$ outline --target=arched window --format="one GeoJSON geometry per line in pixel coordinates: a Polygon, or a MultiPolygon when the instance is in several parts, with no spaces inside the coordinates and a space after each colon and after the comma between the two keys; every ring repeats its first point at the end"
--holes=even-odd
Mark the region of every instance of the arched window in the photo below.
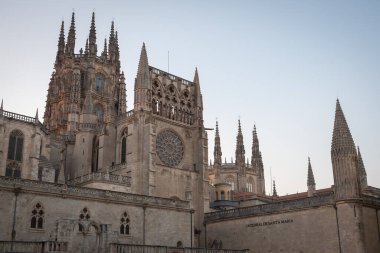
{"type": "MultiPolygon", "coordinates": [[[[82,209],[80,213],[79,218],[81,220],[89,220],[90,218],[90,213],[88,209],[88,207],[87,209],[86,207],[82,209]]],[[[83,227],[80,223],[79,225],[79,231],[83,231],[84,228],[83,227]]]]}
{"type": "Polygon", "coordinates": [[[22,132],[19,130],[14,130],[10,133],[8,149],[8,154],[7,159],[10,160],[18,161],[22,161],[22,157],[23,145],[24,136],[22,132]]]}
{"type": "Polygon", "coordinates": [[[124,212],[122,216],[120,222],[121,220],[120,229],[120,234],[127,235],[131,234],[130,233],[130,222],[129,217],[127,213],[128,212],[124,212]]]}
{"type": "Polygon", "coordinates": [[[32,212],[31,221],[31,226],[29,227],[36,229],[43,229],[43,224],[44,212],[41,204],[39,203],[37,203],[34,208],[32,212]]]}
{"type": "Polygon", "coordinates": [[[126,127],[123,131],[121,142],[121,163],[126,163],[127,149],[127,140],[128,130],[126,127]]]}
{"type": "Polygon", "coordinates": [[[18,163],[14,161],[12,161],[8,163],[6,169],[6,174],[5,176],[9,177],[20,178],[21,176],[21,169],[18,163]]]}

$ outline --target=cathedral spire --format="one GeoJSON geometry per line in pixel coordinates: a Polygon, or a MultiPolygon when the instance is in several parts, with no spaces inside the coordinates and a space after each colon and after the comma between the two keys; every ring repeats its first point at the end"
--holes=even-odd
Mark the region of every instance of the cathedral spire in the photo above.
{"type": "Polygon", "coordinates": [[[236,162],[235,160],[236,165],[240,166],[244,166],[245,164],[245,151],[244,147],[243,138],[241,127],[240,118],[238,121],[238,131],[236,145],[236,152],[235,150],[236,162]]]}
{"type": "Polygon", "coordinates": [[[335,117],[332,141],[331,150],[331,155],[334,178],[336,200],[355,198],[360,197],[360,189],[358,173],[358,167],[356,150],[354,142],[344,115],[340,105],[339,100],[337,100],[336,105],[335,117]]]}
{"type": "Polygon", "coordinates": [[[367,176],[366,171],[361,154],[359,146],[358,147],[358,169],[360,184],[361,188],[363,189],[368,186],[367,181],[367,176]]]}
{"type": "Polygon", "coordinates": [[[310,197],[314,195],[316,191],[316,187],[315,181],[311,164],[310,159],[310,157],[308,157],[308,173],[307,178],[308,196],[310,197]]]}
{"type": "Polygon", "coordinates": [[[95,19],[95,14],[93,11],[92,16],[91,25],[90,29],[89,38],[89,55],[94,56],[98,55],[97,54],[96,36],[95,19]]]}
{"type": "Polygon", "coordinates": [[[1,103],[0,110],[3,110],[3,100],[2,98],[1,103]]]}
{"type": "Polygon", "coordinates": [[[147,92],[151,87],[151,79],[149,69],[148,59],[145,44],[144,42],[141,50],[139,63],[138,68],[137,75],[135,79],[135,97],[134,106],[136,110],[141,110],[145,109],[147,110],[151,109],[150,106],[150,101],[148,101],[147,92]]]}
{"type": "Polygon", "coordinates": [[[264,169],[262,159],[262,157],[259,146],[259,142],[256,128],[255,124],[253,129],[252,136],[252,150],[251,163],[253,168],[258,174],[258,178],[257,187],[258,187],[257,191],[262,194],[265,194],[265,188],[264,169]]]}
{"type": "Polygon", "coordinates": [[[220,141],[219,130],[218,121],[216,121],[215,141],[214,150],[214,165],[217,166],[221,166],[222,162],[222,154],[220,141]]]}
{"type": "Polygon", "coordinates": [[[273,191],[272,196],[274,197],[278,197],[278,194],[277,193],[275,180],[273,180],[273,191]]]}
{"type": "Polygon", "coordinates": [[[104,48],[101,56],[106,60],[107,58],[108,53],[106,52],[108,51],[107,48],[107,40],[105,37],[104,44],[104,48]]]}
{"type": "Polygon", "coordinates": [[[109,39],[109,43],[108,47],[109,53],[109,57],[111,62],[115,62],[116,58],[116,52],[115,54],[116,48],[116,41],[114,29],[114,21],[112,21],[111,26],[110,34],[109,39]]]}
{"type": "Polygon", "coordinates": [[[65,51],[66,55],[72,56],[74,55],[75,45],[75,15],[73,11],[72,15],[70,28],[68,34],[66,46],[66,50],[65,51]]]}
{"type": "Polygon", "coordinates": [[[59,64],[61,61],[64,54],[65,47],[65,43],[64,26],[64,21],[62,21],[61,25],[59,38],[58,43],[58,47],[56,59],[56,64],[59,64]]]}

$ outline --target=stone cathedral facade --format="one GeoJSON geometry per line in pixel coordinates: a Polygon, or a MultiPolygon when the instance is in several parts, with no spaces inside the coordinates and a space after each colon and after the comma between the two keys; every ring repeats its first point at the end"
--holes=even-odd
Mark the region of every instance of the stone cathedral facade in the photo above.
{"type": "Polygon", "coordinates": [[[203,122],[203,104],[199,75],[196,69],[192,82],[149,65],[146,47],[142,46],[134,87],[133,108],[127,109],[126,84],[121,67],[118,34],[112,21],[109,38],[99,52],[96,36],[95,14],[92,15],[88,39],[83,49],[76,50],[75,18],[73,13],[67,36],[62,21],[53,73],[49,82],[43,122],[39,121],[38,110],[34,118],[6,110],[2,102],[0,109],[0,223],[0,252],[170,252],[206,253],[211,252],[225,253],[252,252],[348,252],[371,253],[380,252],[380,189],[368,186],[363,160],[355,145],[339,102],[337,103],[331,151],[335,185],[327,189],[317,189],[310,160],[304,168],[308,170],[307,191],[289,196],[269,196],[265,190],[264,168],[256,127],[253,131],[252,160],[246,161],[240,120],[238,126],[235,162],[222,161],[222,150],[218,122],[215,133],[214,161],[208,165],[208,138],[203,122]]]}

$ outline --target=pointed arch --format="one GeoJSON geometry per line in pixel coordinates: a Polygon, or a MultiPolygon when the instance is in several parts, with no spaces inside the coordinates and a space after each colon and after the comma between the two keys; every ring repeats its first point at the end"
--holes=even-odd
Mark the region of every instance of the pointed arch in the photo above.
{"type": "Polygon", "coordinates": [[[30,224],[30,228],[37,229],[43,229],[44,217],[44,213],[43,206],[38,201],[34,207],[32,211],[31,219],[30,224]]]}
{"type": "Polygon", "coordinates": [[[127,235],[131,234],[130,233],[130,221],[128,213],[125,211],[122,215],[121,219],[120,220],[120,234],[127,235]]]}

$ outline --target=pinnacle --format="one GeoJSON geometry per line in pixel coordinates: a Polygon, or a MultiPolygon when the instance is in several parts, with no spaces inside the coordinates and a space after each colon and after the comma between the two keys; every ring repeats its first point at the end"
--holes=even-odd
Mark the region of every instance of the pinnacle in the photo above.
{"type": "Polygon", "coordinates": [[[216,121],[216,133],[215,131],[216,136],[220,137],[219,136],[219,130],[218,121],[216,121]]]}
{"type": "Polygon", "coordinates": [[[334,125],[332,142],[331,151],[336,153],[337,154],[356,154],[356,151],[354,142],[352,137],[347,123],[343,112],[338,99],[337,98],[334,125]]]}
{"type": "Polygon", "coordinates": [[[273,194],[271,194],[275,197],[278,197],[277,193],[275,180],[273,180],[273,194]]]}
{"type": "Polygon", "coordinates": [[[3,110],[3,100],[2,98],[1,103],[0,110],[3,110]]]}
{"type": "Polygon", "coordinates": [[[310,160],[310,157],[308,157],[308,171],[307,186],[315,186],[315,181],[312,168],[310,160]]]}
{"type": "Polygon", "coordinates": [[[144,42],[141,50],[141,51],[139,63],[138,68],[138,74],[142,73],[143,71],[147,71],[148,69],[148,60],[145,44],[144,42]]]}
{"type": "Polygon", "coordinates": [[[199,77],[197,67],[196,67],[193,81],[194,83],[199,84],[199,77]]]}

